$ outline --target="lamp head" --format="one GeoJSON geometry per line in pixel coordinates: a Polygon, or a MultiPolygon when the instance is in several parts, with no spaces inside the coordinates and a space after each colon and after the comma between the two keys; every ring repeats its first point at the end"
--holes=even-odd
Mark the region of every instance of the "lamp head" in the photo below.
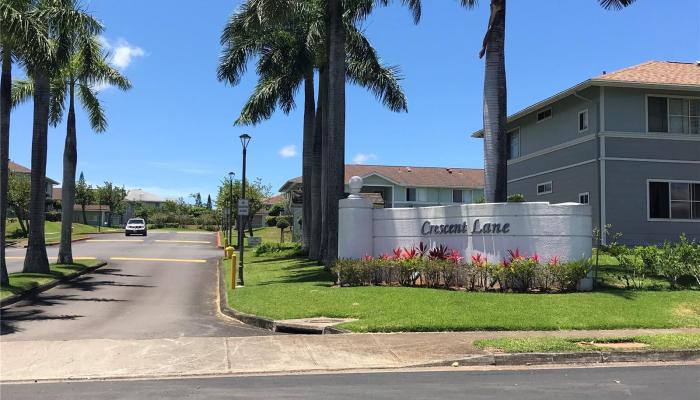
{"type": "Polygon", "coordinates": [[[239,139],[240,138],[243,148],[246,149],[251,139],[251,136],[245,133],[241,135],[240,135],[239,139]]]}

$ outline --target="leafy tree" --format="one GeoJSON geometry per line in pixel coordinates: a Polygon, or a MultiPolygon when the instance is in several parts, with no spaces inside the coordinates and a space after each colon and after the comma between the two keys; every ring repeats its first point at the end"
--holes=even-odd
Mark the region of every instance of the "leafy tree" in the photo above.
{"type": "Polygon", "coordinates": [[[9,173],[8,198],[8,206],[12,209],[18,220],[21,229],[24,236],[26,236],[28,232],[28,225],[27,215],[28,211],[31,185],[30,181],[30,177],[25,174],[19,174],[11,172],[9,173]]]}
{"type": "Polygon", "coordinates": [[[103,30],[100,23],[82,10],[76,0],[43,0],[38,2],[38,17],[49,36],[51,46],[50,51],[43,52],[23,62],[29,76],[33,82],[33,95],[34,115],[32,140],[31,187],[31,197],[29,210],[30,230],[23,271],[27,273],[50,273],[44,235],[45,207],[46,167],[49,118],[51,113],[51,92],[50,83],[52,79],[60,75],[61,68],[67,65],[73,53],[73,40],[77,33],[84,36],[98,34],[103,30]]]}
{"type": "Polygon", "coordinates": [[[82,215],[83,219],[83,223],[87,223],[86,210],[86,206],[93,203],[95,200],[95,194],[94,190],[91,185],[88,185],[85,180],[83,172],[81,170],[80,176],[75,188],[75,202],[81,206],[82,215]]]}
{"type": "Polygon", "coordinates": [[[123,214],[125,210],[126,204],[125,200],[127,193],[126,189],[123,187],[114,186],[112,182],[106,181],[103,186],[98,186],[96,189],[96,196],[100,205],[105,205],[109,207],[108,215],[107,219],[109,224],[111,225],[112,215],[117,214],[123,214]]]}
{"type": "MultiPolygon", "coordinates": [[[[490,15],[488,25],[479,54],[479,58],[485,57],[484,96],[484,110],[483,115],[484,135],[485,198],[489,202],[505,202],[507,198],[507,135],[506,131],[507,115],[507,102],[505,56],[506,0],[490,0],[490,15]]],[[[601,6],[607,9],[620,9],[632,4],[635,0],[597,0],[601,6]]],[[[471,9],[476,6],[478,0],[461,0],[461,4],[471,9]]]]}
{"type": "Polygon", "coordinates": [[[201,207],[203,203],[202,202],[201,194],[198,192],[196,193],[194,193],[190,194],[190,197],[194,200],[194,204],[201,207]]]}
{"type": "Polygon", "coordinates": [[[0,87],[0,233],[0,284],[9,284],[9,278],[6,267],[5,252],[5,237],[7,210],[9,203],[9,139],[10,131],[12,67],[13,61],[21,63],[32,59],[39,58],[51,51],[51,46],[46,31],[46,27],[40,19],[33,0],[0,0],[0,62],[1,66],[0,87]]]}
{"type": "Polygon", "coordinates": [[[208,195],[207,197],[207,201],[206,205],[207,209],[212,210],[213,207],[212,202],[211,195],[208,195]]]}
{"type": "Polygon", "coordinates": [[[285,218],[277,218],[276,221],[276,227],[280,229],[280,242],[284,244],[284,230],[288,228],[290,225],[287,219],[285,218]]]}
{"type": "MultiPolygon", "coordinates": [[[[75,114],[75,100],[76,96],[88,114],[92,129],[96,132],[104,132],[107,127],[107,120],[94,85],[106,83],[123,90],[131,89],[131,83],[116,70],[109,65],[99,40],[87,32],[79,30],[73,33],[68,44],[71,48],[70,58],[51,81],[51,102],[50,123],[55,127],[61,122],[66,104],[68,104],[68,111],[63,159],[62,221],[69,221],[61,225],[61,238],[57,263],[72,264],[72,234],[73,206],[75,202],[75,178],[77,162],[77,134],[75,114]]],[[[34,85],[31,79],[15,81],[13,92],[13,103],[20,103],[32,98],[34,85]]]]}
{"type": "MultiPolygon", "coordinates": [[[[271,185],[263,183],[259,177],[252,181],[248,181],[246,185],[246,198],[249,202],[249,214],[243,223],[242,229],[248,228],[249,235],[253,237],[253,232],[251,223],[254,216],[265,207],[265,199],[269,198],[271,194],[271,185]]],[[[227,179],[219,186],[216,204],[223,216],[223,208],[230,207],[229,194],[229,180],[227,179]]],[[[241,180],[233,180],[233,196],[232,219],[236,222],[238,219],[237,205],[241,192],[241,180]]]]}

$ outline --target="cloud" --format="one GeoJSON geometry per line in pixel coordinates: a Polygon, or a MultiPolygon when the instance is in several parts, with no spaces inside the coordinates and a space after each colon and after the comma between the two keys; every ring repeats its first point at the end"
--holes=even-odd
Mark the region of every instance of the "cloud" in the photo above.
{"type": "Polygon", "coordinates": [[[363,153],[357,153],[353,158],[353,163],[356,164],[366,164],[368,161],[375,160],[378,158],[376,154],[370,153],[367,154],[363,153]]]}
{"type": "Polygon", "coordinates": [[[138,188],[142,190],[162,197],[168,200],[176,200],[181,197],[186,201],[191,201],[190,194],[195,193],[201,193],[205,200],[208,193],[206,188],[200,187],[171,187],[151,186],[131,187],[127,186],[127,189],[134,189],[138,188]]]}
{"type": "Polygon", "coordinates": [[[297,154],[296,146],[294,145],[287,145],[280,149],[278,153],[281,157],[286,158],[288,158],[296,156],[297,154]]]}
{"type": "MultiPolygon", "coordinates": [[[[104,50],[108,51],[108,60],[109,64],[121,71],[122,71],[129,67],[135,58],[142,57],[146,55],[145,51],[141,48],[130,44],[125,40],[121,38],[118,39],[114,42],[110,42],[105,36],[99,36],[98,39],[104,50]]],[[[99,92],[109,88],[111,85],[105,82],[98,82],[93,85],[93,89],[99,92]]]]}

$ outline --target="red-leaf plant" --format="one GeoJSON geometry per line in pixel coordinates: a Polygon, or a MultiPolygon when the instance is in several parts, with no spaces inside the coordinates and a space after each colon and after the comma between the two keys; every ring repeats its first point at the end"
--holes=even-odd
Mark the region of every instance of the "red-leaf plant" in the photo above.
{"type": "Polygon", "coordinates": [[[433,260],[443,260],[447,259],[449,248],[446,246],[441,244],[437,247],[431,249],[428,254],[429,254],[429,258],[433,260]]]}

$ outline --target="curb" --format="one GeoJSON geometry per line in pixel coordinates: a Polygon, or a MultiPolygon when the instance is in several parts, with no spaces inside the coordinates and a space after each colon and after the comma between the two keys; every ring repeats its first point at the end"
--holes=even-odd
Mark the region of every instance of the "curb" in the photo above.
{"type": "Polygon", "coordinates": [[[67,275],[44,284],[35,286],[21,293],[15,294],[0,300],[0,307],[5,307],[20,301],[34,296],[40,293],[48,290],[60,284],[68,282],[82,275],[90,273],[108,264],[107,262],[103,261],[101,263],[67,275]]]}
{"type": "Polygon", "coordinates": [[[700,361],[700,349],[681,349],[679,350],[641,350],[612,352],[608,351],[598,351],[567,353],[489,353],[448,360],[413,365],[412,367],[440,367],[455,366],[455,362],[459,366],[511,366],[581,364],[600,364],[634,362],[667,362],[700,361]]]}
{"type": "Polygon", "coordinates": [[[340,334],[349,333],[349,331],[330,326],[322,328],[295,324],[281,323],[271,319],[241,312],[232,308],[228,304],[228,294],[225,275],[225,271],[220,258],[217,263],[219,282],[219,306],[221,313],[251,326],[275,332],[294,334],[340,334]]]}

